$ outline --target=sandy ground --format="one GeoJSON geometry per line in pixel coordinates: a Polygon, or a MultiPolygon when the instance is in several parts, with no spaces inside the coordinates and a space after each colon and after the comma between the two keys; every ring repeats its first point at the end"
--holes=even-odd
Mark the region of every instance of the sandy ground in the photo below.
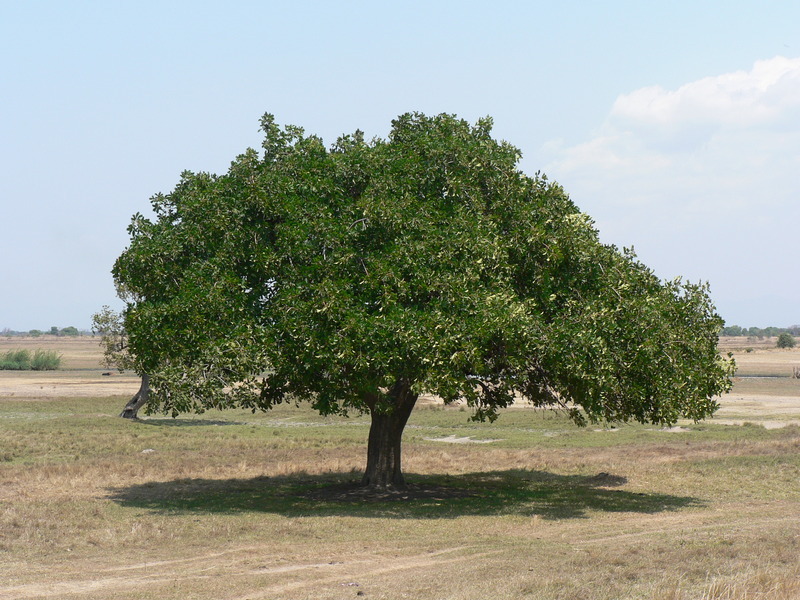
{"type": "Polygon", "coordinates": [[[4,398],[25,399],[40,399],[86,397],[131,396],[138,390],[140,379],[133,374],[113,372],[105,370],[92,370],[90,371],[60,371],[42,372],[0,371],[0,401],[4,398]]]}
{"type": "Polygon", "coordinates": [[[800,425],[800,396],[787,396],[753,395],[741,396],[734,393],[723,398],[720,403],[721,407],[711,422],[719,424],[741,425],[747,422],[756,422],[768,429],[780,428],[789,425],[800,425]]]}

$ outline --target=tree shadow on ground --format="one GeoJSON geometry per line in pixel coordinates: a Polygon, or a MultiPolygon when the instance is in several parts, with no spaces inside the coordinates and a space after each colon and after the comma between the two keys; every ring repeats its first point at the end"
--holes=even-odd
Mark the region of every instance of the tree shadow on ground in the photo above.
{"type": "Polygon", "coordinates": [[[139,424],[156,427],[184,427],[207,426],[222,426],[245,425],[247,423],[227,420],[211,419],[198,419],[176,418],[167,417],[167,418],[145,416],[134,420],[139,424]]]}
{"type": "Polygon", "coordinates": [[[174,513],[215,513],[264,512],[293,517],[306,516],[345,516],[371,518],[451,518],[470,515],[511,515],[538,516],[550,520],[585,518],[591,511],[655,513],[703,505],[697,498],[651,493],[641,493],[616,489],[627,482],[624,478],[603,473],[593,476],[563,475],[531,470],[507,470],[451,476],[443,475],[408,475],[408,490],[384,492],[362,489],[352,474],[334,474],[312,475],[301,473],[279,477],[261,477],[246,479],[184,479],[162,482],[152,482],[109,490],[109,498],[122,506],[174,513]]]}

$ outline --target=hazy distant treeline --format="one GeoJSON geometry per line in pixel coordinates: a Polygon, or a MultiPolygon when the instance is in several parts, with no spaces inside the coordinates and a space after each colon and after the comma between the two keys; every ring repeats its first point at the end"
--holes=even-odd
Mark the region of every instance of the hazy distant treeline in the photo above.
{"type": "MultiPolygon", "coordinates": [[[[725,326],[721,331],[719,335],[727,336],[768,337],[775,337],[783,333],[788,333],[794,336],[800,337],[800,325],[793,325],[785,328],[773,327],[760,328],[756,327],[742,327],[738,325],[725,326]]],[[[52,335],[62,337],[66,337],[84,335],[91,335],[92,331],[82,331],[72,326],[60,328],[54,326],[47,330],[41,330],[35,329],[27,331],[17,331],[6,328],[0,331],[0,336],[27,336],[38,337],[42,335],[52,335]]]]}
{"type": "Polygon", "coordinates": [[[71,326],[60,328],[54,326],[47,330],[41,330],[35,329],[27,331],[17,331],[6,328],[0,331],[0,336],[27,336],[38,337],[42,335],[52,335],[62,337],[73,337],[81,335],[91,334],[91,332],[78,330],[76,327],[71,326]]]}
{"type": "Polygon", "coordinates": [[[725,336],[769,337],[774,337],[778,336],[782,333],[788,333],[794,336],[800,336],[800,325],[793,325],[787,328],[769,327],[763,328],[753,327],[745,328],[735,324],[730,326],[725,326],[721,331],[720,335],[725,336]]]}

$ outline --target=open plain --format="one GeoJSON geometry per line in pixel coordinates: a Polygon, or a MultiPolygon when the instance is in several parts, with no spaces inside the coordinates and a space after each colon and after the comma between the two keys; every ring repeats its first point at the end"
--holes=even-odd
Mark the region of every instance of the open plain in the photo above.
{"type": "Polygon", "coordinates": [[[0,338],[0,352],[21,347],[55,349],[64,355],[63,370],[52,372],[0,372],[0,599],[191,599],[470,599],[475,598],[721,600],[800,599],[800,380],[791,378],[792,366],[800,366],[799,350],[777,350],[769,340],[723,339],[722,350],[734,352],[739,367],[732,392],[723,398],[716,418],[700,423],[682,422],[668,429],[636,424],[573,426],[557,411],[537,411],[523,405],[506,410],[495,424],[473,424],[463,406],[446,407],[429,398],[416,409],[404,436],[404,466],[410,485],[408,492],[383,497],[363,496],[353,489],[365,460],[368,417],[322,418],[307,407],[282,406],[267,414],[231,411],[179,416],[150,415],[132,423],[116,416],[139,383],[134,376],[103,368],[96,338],[0,338]]]}

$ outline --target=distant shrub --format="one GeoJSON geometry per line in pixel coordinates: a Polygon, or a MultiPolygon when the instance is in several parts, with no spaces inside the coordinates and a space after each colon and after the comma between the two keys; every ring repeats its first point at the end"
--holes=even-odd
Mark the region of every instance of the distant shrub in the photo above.
{"type": "Polygon", "coordinates": [[[36,350],[31,360],[31,370],[56,370],[60,368],[61,364],[62,356],[53,350],[39,350],[36,350]]]}
{"type": "Polygon", "coordinates": [[[31,363],[31,355],[29,351],[24,349],[22,350],[15,350],[7,351],[0,359],[0,370],[29,370],[31,363]]]}
{"type": "Polygon", "coordinates": [[[61,367],[62,356],[53,350],[36,350],[32,355],[30,351],[22,349],[9,351],[0,356],[0,370],[57,370],[61,367]]]}
{"type": "Polygon", "coordinates": [[[794,338],[791,334],[787,333],[782,333],[778,336],[777,345],[778,348],[793,348],[796,342],[794,338]]]}
{"type": "Polygon", "coordinates": [[[743,328],[737,325],[733,325],[731,326],[727,326],[723,328],[720,335],[725,336],[741,336],[745,334],[743,328]]]}

